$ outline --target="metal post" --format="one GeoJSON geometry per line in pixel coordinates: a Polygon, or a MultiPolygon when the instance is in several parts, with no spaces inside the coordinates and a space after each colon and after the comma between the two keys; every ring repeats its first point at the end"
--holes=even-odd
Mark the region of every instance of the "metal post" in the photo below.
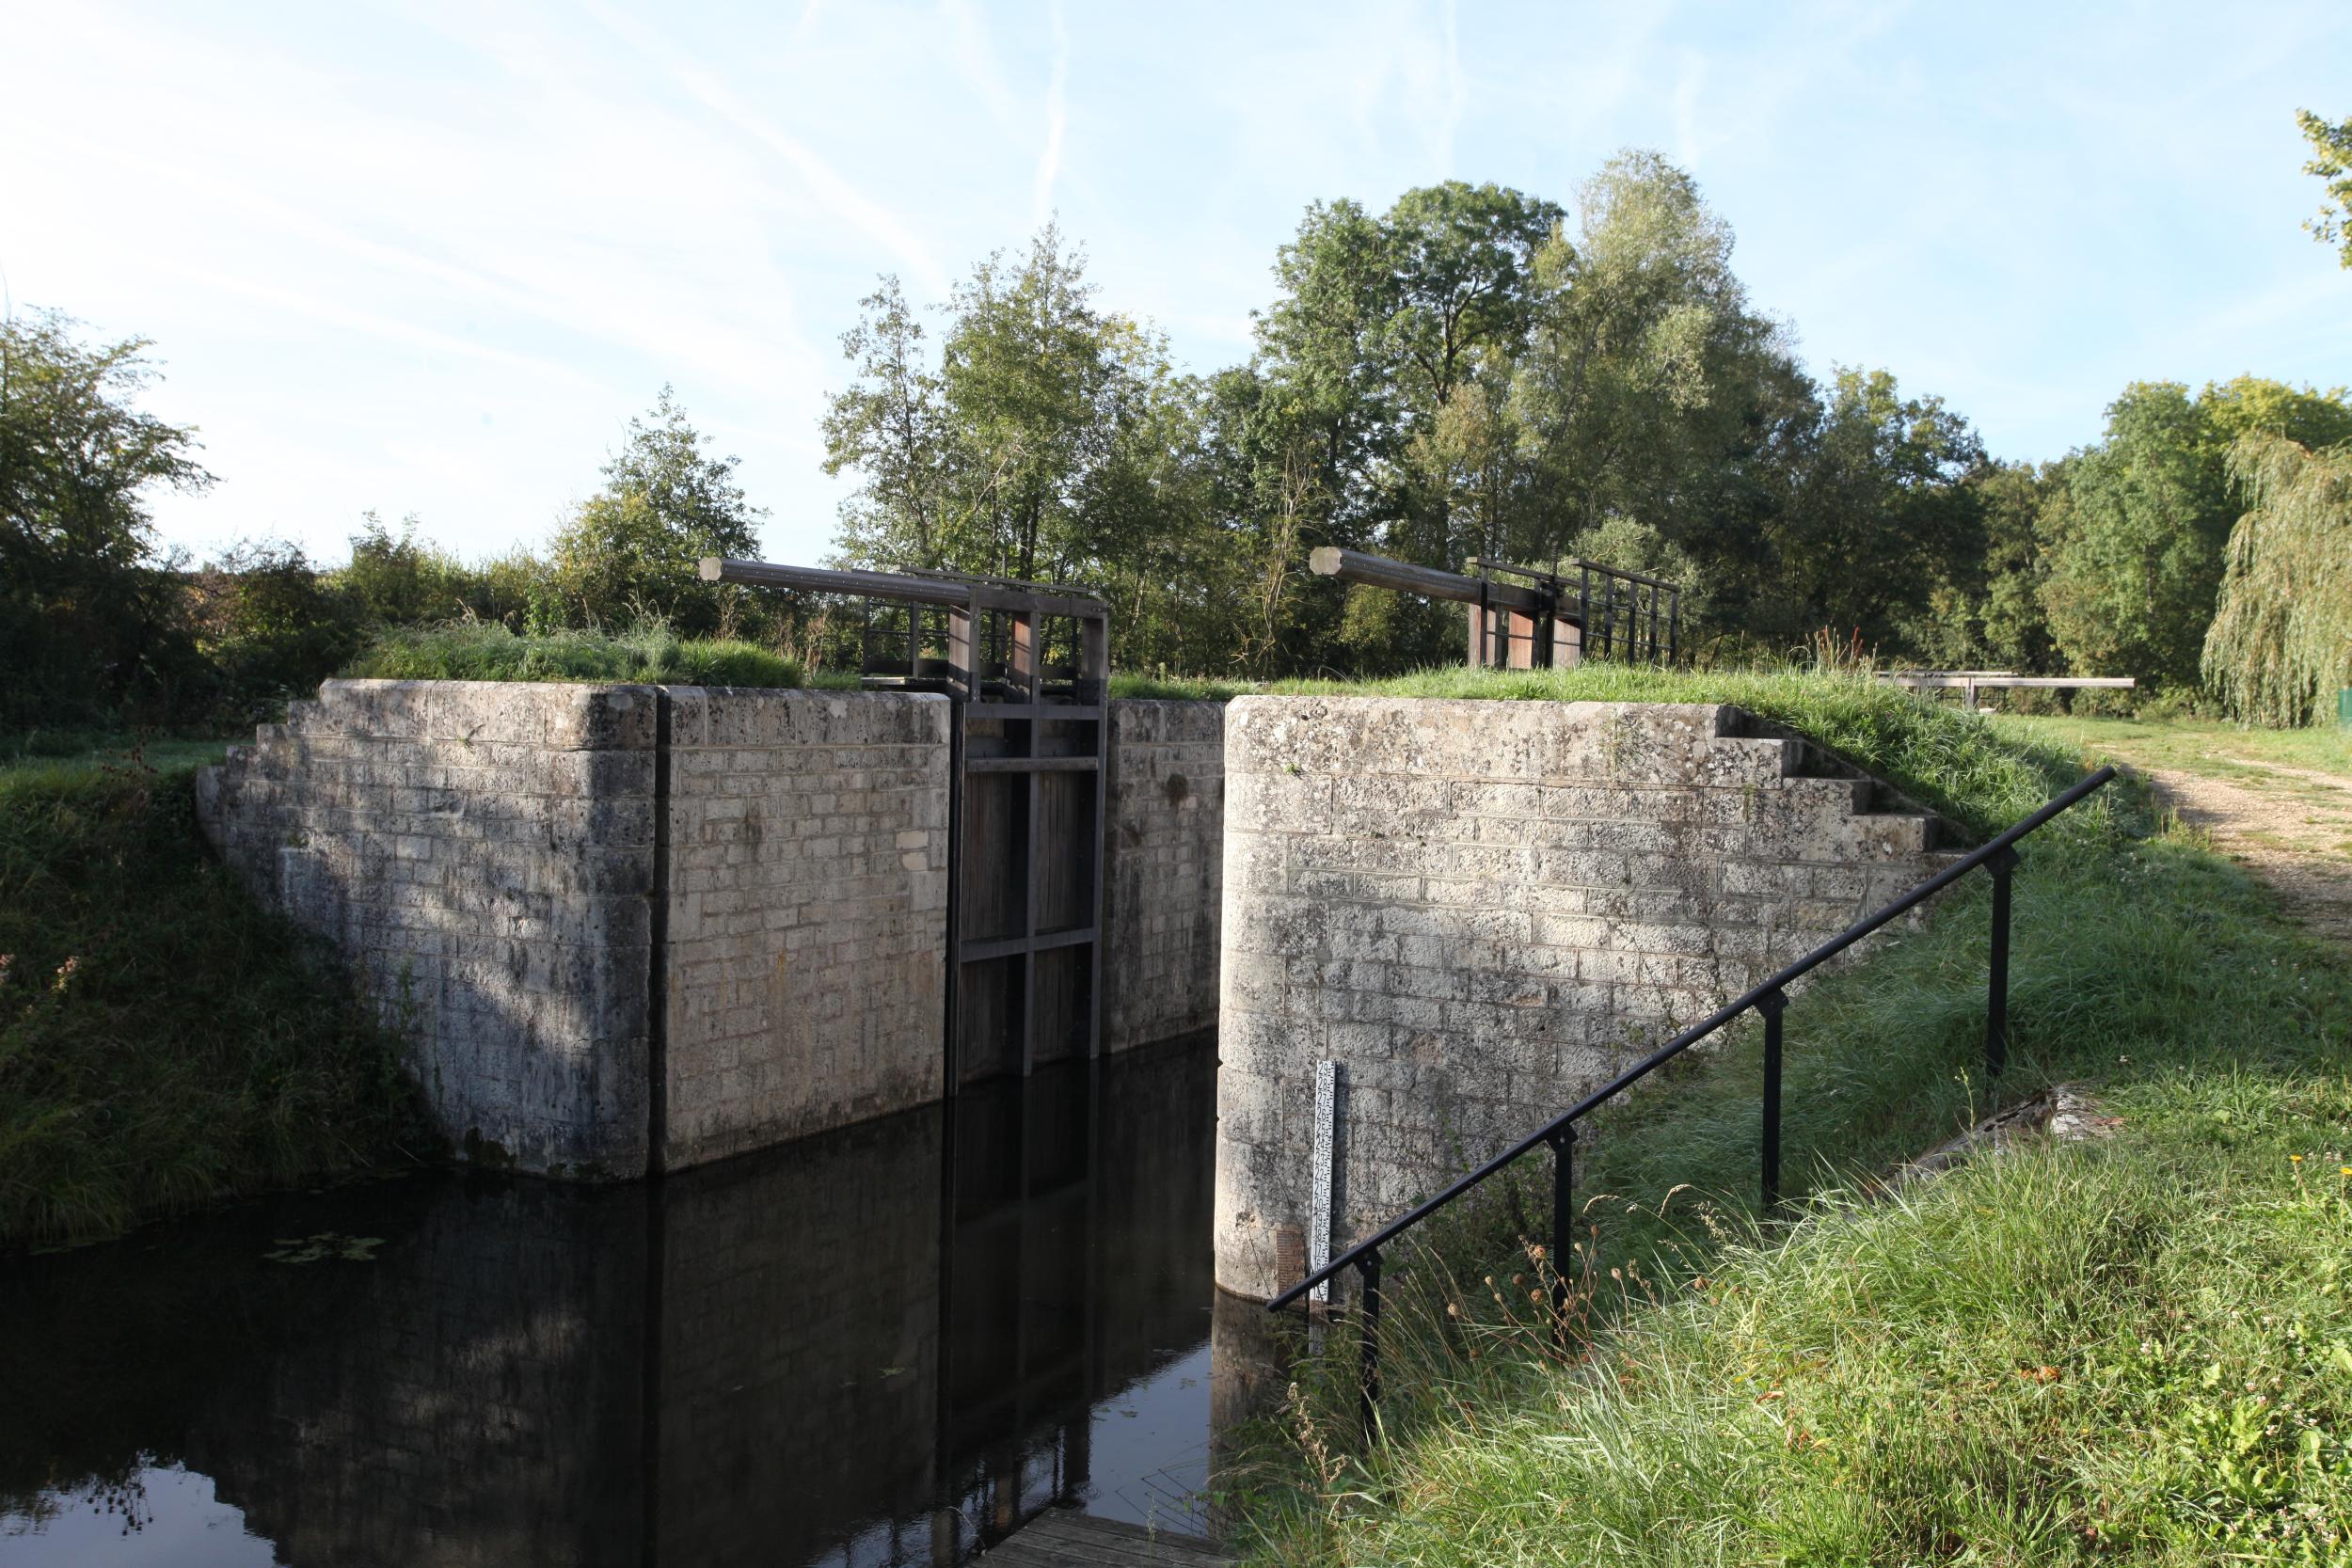
{"type": "Polygon", "coordinates": [[[1781,1111],[1783,1061],[1783,1016],[1788,1004],[1785,991],[1774,990],[1759,999],[1756,1005],[1765,1021],[1765,1042],[1761,1147],[1761,1180],[1763,1206],[1768,1214],[1780,1206],[1781,1111]]]}
{"type": "Polygon", "coordinates": [[[1556,1337],[1565,1350],[1567,1338],[1568,1272],[1574,1215],[1573,1197],[1575,1129],[1573,1123],[1565,1127],[1550,1140],[1554,1158],[1550,1254],[1554,1275],[1552,1291],[1556,1337]]]}
{"type": "Polygon", "coordinates": [[[1994,879],[1986,1046],[1987,1077],[1997,1079],[2006,1068],[2010,1046],[2008,1012],[2009,969],[2012,874],[2019,859],[2013,848],[2006,848],[1984,863],[1994,879]]]}
{"type": "Polygon", "coordinates": [[[1381,1307],[1381,1267],[1379,1251],[1375,1248],[1358,1260],[1361,1291],[1361,1331],[1359,1350],[1359,1427],[1368,1444],[1375,1434],[1375,1406],[1379,1398],[1378,1333],[1381,1307]]]}
{"type": "Polygon", "coordinates": [[[1677,590],[1669,599],[1669,610],[1667,654],[1667,664],[1673,665],[1678,662],[1679,594],[1677,590]]]}

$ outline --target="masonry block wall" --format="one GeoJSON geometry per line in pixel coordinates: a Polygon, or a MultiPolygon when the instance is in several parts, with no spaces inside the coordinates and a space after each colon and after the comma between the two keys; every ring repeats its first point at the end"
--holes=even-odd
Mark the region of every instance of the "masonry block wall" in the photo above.
{"type": "Polygon", "coordinates": [[[653,688],[449,682],[334,681],[198,780],[199,815],[215,846],[262,896],[339,946],[387,1021],[410,1041],[411,1062],[443,1130],[470,1154],[552,1173],[637,1175],[646,1166],[647,1010],[657,709],[653,688]]]}
{"type": "Polygon", "coordinates": [[[1209,1029],[1216,1024],[1224,823],[1224,705],[1220,703],[1121,700],[1111,704],[1105,798],[1102,1050],[1114,1052],[1209,1029]]]}
{"type": "Polygon", "coordinates": [[[199,815],[214,844],[262,895],[340,947],[389,1022],[410,1041],[411,1060],[441,1126],[469,1154],[552,1174],[631,1177],[936,1099],[942,1057],[948,704],[942,697],[556,684],[335,681],[199,780],[199,815]]]}
{"type": "Polygon", "coordinates": [[[1867,778],[1811,776],[1803,741],[1760,736],[1739,710],[1716,705],[1247,697],[1228,706],[1216,1253],[1218,1284],[1261,1300],[1303,1277],[1315,1063],[1342,1063],[1333,1252],[1569,1105],[1668,1036],[1933,871],[1931,817],[1870,811],[1878,788],[1867,778]]]}
{"type": "Polygon", "coordinates": [[[670,692],[665,853],[667,881],[664,1165],[693,1164],[930,1102],[943,1094],[950,702],[937,695],[675,689],[670,692]]]}

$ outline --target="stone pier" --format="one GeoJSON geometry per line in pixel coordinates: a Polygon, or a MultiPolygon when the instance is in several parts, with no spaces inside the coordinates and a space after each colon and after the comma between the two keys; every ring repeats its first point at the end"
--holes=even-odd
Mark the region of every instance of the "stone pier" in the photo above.
{"type": "Polygon", "coordinates": [[[1228,707],[1216,1254],[1220,1286],[1263,1300],[1304,1276],[1316,1063],[1340,1064],[1333,1253],[1576,1101],[1657,1043],[1933,872],[1935,821],[1867,780],[1725,706],[1248,696],[1228,707]]]}

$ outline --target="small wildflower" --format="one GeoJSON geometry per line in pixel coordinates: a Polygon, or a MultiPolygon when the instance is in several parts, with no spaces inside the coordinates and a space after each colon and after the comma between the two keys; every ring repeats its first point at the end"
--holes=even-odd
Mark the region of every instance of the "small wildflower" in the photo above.
{"type": "Polygon", "coordinates": [[[2304,1162],[2304,1155],[2297,1153],[2290,1155],[2291,1164],[2298,1164],[2304,1162]]]}

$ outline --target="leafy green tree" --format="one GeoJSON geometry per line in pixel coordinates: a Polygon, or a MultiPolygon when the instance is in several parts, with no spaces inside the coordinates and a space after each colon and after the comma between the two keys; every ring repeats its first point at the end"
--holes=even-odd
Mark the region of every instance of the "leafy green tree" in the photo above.
{"type": "Polygon", "coordinates": [[[1698,469],[1721,466],[1735,445],[1761,370],[1779,349],[1771,326],[1749,312],[1743,287],[1730,267],[1733,239],[1728,226],[1704,203],[1695,182],[1653,152],[1628,152],[1614,157],[1578,192],[1576,234],[1560,233],[1538,258],[1539,300],[1532,343],[1518,368],[1513,396],[1552,505],[1514,542],[1518,552],[1540,560],[1561,556],[1572,536],[1588,533],[1614,516],[1634,515],[1677,531],[1691,529],[1688,482],[1698,469]]]}
{"type": "Polygon", "coordinates": [[[1091,585],[1116,607],[1114,653],[1123,663],[1205,668],[1234,650],[1238,567],[1218,546],[1215,479],[1200,444],[1209,390],[1173,370],[1161,336],[1096,304],[1082,256],[1049,224],[1015,261],[999,253],[982,261],[948,301],[935,364],[895,281],[885,277],[842,344],[857,373],[849,389],[831,398],[823,425],[829,472],[855,474],[860,486],[843,508],[838,557],[850,564],[929,567],[1091,585]]]}
{"type": "Polygon", "coordinates": [[[1943,590],[1937,615],[1954,633],[1928,652],[1935,662],[1952,667],[1987,667],[2030,673],[2057,673],[2056,650],[2042,602],[2047,568],[2044,553],[2045,517],[2067,503],[2066,464],[1991,463],[1971,479],[1982,517],[1985,545],[1979,582],[1973,594],[1943,590]]]}
{"type": "Polygon", "coordinates": [[[700,580],[698,563],[703,556],[751,557],[758,552],[758,522],[766,511],[751,505],[736,476],[739,459],[713,455],[667,385],[647,416],[631,419],[627,438],[604,469],[606,484],[557,532],[538,618],[578,625],[619,625],[644,618],[665,619],[680,633],[739,632],[747,608],[739,590],[700,580]]]}
{"type": "Polygon", "coordinates": [[[1829,626],[1883,650],[1907,646],[1916,639],[1910,624],[1928,610],[1936,592],[1983,556],[1984,540],[1979,499],[1964,482],[1986,459],[1968,422],[1935,397],[1905,397],[1889,372],[1837,370],[1778,535],[1778,590],[1803,627],[1829,626]]]}
{"type": "Polygon", "coordinates": [[[2323,391],[2243,375],[2226,384],[2209,384],[2196,397],[2177,383],[2135,383],[2109,409],[2106,439],[2069,461],[2064,506],[2046,509],[2042,523],[2047,571],[2042,595],[2053,638],[2066,666],[2079,673],[2133,674],[2155,689],[2194,689],[2224,570],[2226,544],[2246,499],[2232,478],[2229,453],[2249,435],[2272,436],[2308,449],[2352,439],[2352,405],[2342,389],[2323,391]]]}
{"type": "Polygon", "coordinates": [[[2297,110],[2297,121],[2314,153],[2302,171],[2325,182],[2326,198],[2318,214],[2304,225],[2319,243],[2338,245],[2340,265],[2352,269],[2352,118],[2332,124],[2307,110],[2297,110]]]}
{"type": "Polygon", "coordinates": [[[1500,448],[1471,453],[1465,445],[1493,432],[1500,393],[1481,397],[1485,409],[1438,429],[1458,390],[1476,380],[1493,381],[1522,347],[1534,319],[1535,260],[1562,219],[1558,206],[1505,187],[1454,182],[1407,191],[1378,219],[1350,200],[1311,207],[1295,239],[1278,255],[1276,273],[1282,294],[1261,323],[1261,367],[1288,388],[1287,400],[1324,437],[1319,490],[1338,503],[1352,543],[1383,532],[1385,547],[1426,563],[1456,566],[1488,523],[1474,517],[1468,537],[1453,522],[1455,480],[1480,484],[1491,511],[1500,448]]]}
{"type": "Polygon", "coordinates": [[[2246,721],[2296,726],[2321,721],[2332,713],[2336,691],[2352,686],[2352,446],[2318,453],[2284,436],[2255,430],[2239,438],[2230,452],[2230,473],[2250,502],[2232,531],[2217,610],[2202,645],[2202,673],[2233,715],[2246,721]]]}
{"type": "Polygon", "coordinates": [[[9,673],[0,689],[0,724],[104,721],[130,705],[174,706],[199,674],[179,615],[177,586],[167,560],[158,558],[146,498],[155,486],[199,492],[213,482],[196,459],[196,432],[137,408],[135,403],[157,379],[144,339],[88,342],[71,317],[37,309],[0,321],[0,666],[9,673]]]}
{"type": "Polygon", "coordinates": [[[2221,548],[2230,526],[2226,479],[2212,458],[2215,442],[2207,411],[2178,383],[2136,383],[2109,408],[2106,440],[2077,455],[2069,472],[2068,507],[2049,544],[2050,572],[2042,594],[2054,640],[2075,673],[2131,675],[2156,689],[2194,688],[2202,641],[2221,575],[2221,548]]]}
{"type": "Polygon", "coordinates": [[[862,319],[841,339],[845,356],[858,369],[850,389],[831,399],[821,423],[826,448],[823,470],[834,477],[851,470],[862,477],[861,488],[841,509],[843,553],[856,559],[928,568],[944,564],[949,496],[948,438],[940,378],[927,366],[923,329],[906,302],[898,277],[885,275],[873,293],[861,302],[862,319]]]}

